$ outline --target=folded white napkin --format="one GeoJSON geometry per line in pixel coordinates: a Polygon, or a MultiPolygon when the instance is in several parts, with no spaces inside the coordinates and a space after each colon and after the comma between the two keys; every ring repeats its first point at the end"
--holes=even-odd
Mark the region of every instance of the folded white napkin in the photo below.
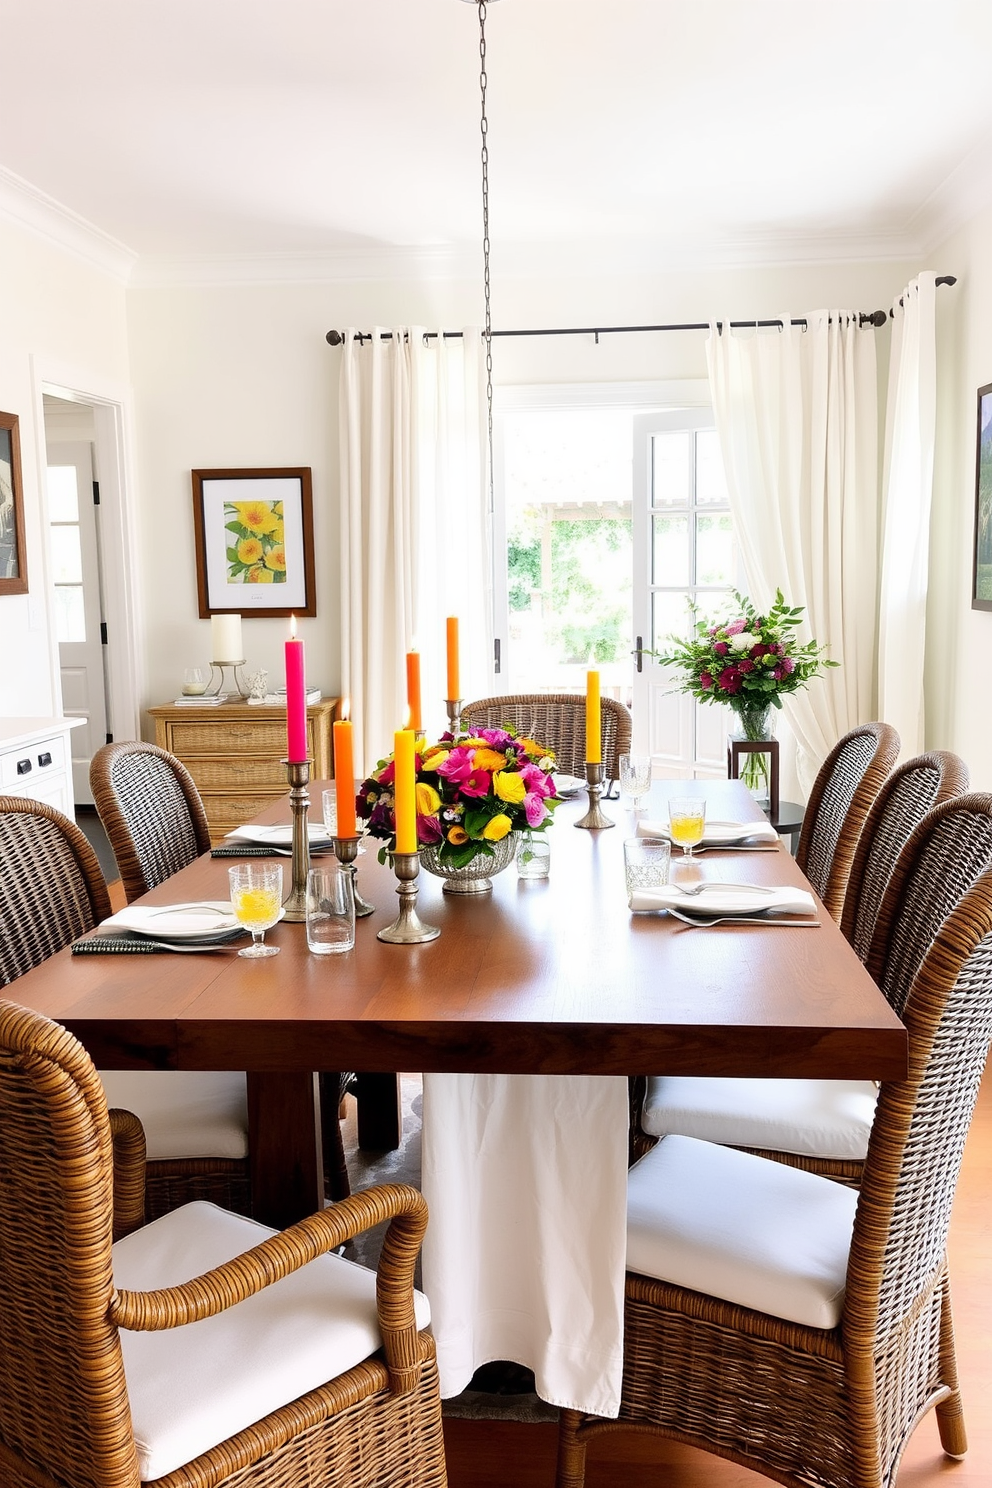
{"type": "MultiPolygon", "coordinates": [[[[729,845],[747,840],[778,842],[778,834],[769,821],[741,822],[722,820],[706,820],[702,845],[707,846],[729,845]]],[[[660,837],[670,840],[670,828],[667,821],[645,819],[638,822],[635,835],[645,837],[660,837]]]]}
{"type": "MultiPolygon", "coordinates": [[[[278,825],[247,825],[239,827],[226,835],[226,840],[263,845],[292,846],[292,824],[278,825]]],[[[308,823],[309,842],[327,843],[330,839],[326,826],[318,823],[308,823]]]]}
{"type": "Polygon", "coordinates": [[[788,886],[770,888],[768,893],[747,885],[714,883],[706,885],[700,893],[688,895],[675,884],[636,890],[630,894],[629,907],[634,912],[646,912],[672,908],[686,913],[704,916],[726,914],[737,916],[771,911],[777,914],[793,914],[816,915],[816,906],[812,895],[804,890],[788,886]]]}
{"type": "Polygon", "coordinates": [[[158,938],[197,938],[228,933],[239,927],[229,901],[202,901],[188,904],[129,906],[100,923],[102,929],[131,931],[158,938]]]}

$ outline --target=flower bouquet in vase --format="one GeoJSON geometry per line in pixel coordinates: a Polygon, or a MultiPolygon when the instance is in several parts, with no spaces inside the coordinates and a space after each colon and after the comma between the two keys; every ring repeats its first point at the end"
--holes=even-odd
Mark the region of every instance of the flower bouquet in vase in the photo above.
{"type": "MultiPolygon", "coordinates": [[[[678,668],[681,673],[678,689],[705,703],[722,703],[733,709],[732,737],[758,742],[773,738],[773,709],[782,709],[782,696],[800,689],[825,669],[840,665],[824,656],[825,648],[814,640],[801,644],[796,634],[804,613],[804,606],[787,606],[781,590],[777,590],[775,602],[766,614],[759,614],[749,599],[735,591],[736,613],[728,620],[714,625],[696,618],[696,608],[691,606],[694,622],[689,639],[670,636],[671,649],[667,654],[652,653],[660,664],[678,668]]],[[[747,755],[740,778],[759,799],[768,795],[768,756],[758,752],[747,755]]]]}
{"type": "MultiPolygon", "coordinates": [[[[539,743],[507,729],[486,729],[456,738],[447,732],[434,744],[418,738],[415,757],[416,776],[417,832],[422,867],[445,880],[444,888],[447,893],[478,893],[492,889],[491,875],[512,863],[520,832],[546,830],[558,801],[552,774],[555,763],[553,753],[539,743]]],[[[369,834],[385,841],[379,855],[381,862],[395,847],[394,762],[391,755],[361,785],[356,804],[358,814],[366,821],[369,834]]]]}

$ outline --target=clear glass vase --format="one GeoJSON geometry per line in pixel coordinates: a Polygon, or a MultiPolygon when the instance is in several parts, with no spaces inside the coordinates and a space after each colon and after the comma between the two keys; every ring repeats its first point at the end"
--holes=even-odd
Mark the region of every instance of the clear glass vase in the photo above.
{"type": "MultiPolygon", "coordinates": [[[[731,738],[756,742],[774,739],[773,706],[769,703],[755,704],[732,704],[733,720],[729,731],[731,738]]],[[[769,755],[756,752],[745,756],[742,763],[740,778],[760,803],[767,803],[770,791],[769,755]]]]}

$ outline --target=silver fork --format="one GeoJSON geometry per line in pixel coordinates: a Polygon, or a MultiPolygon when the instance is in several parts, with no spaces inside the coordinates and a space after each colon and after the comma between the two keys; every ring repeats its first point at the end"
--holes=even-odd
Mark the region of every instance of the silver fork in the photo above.
{"type": "Polygon", "coordinates": [[[820,924],[819,920],[813,919],[802,920],[782,917],[778,918],[768,917],[763,913],[747,916],[721,916],[706,918],[694,915],[686,915],[669,907],[668,913],[687,926],[695,928],[708,928],[727,923],[734,924],[757,925],[780,928],[819,928],[820,924]]]}
{"type": "Polygon", "coordinates": [[[688,886],[677,883],[669,885],[687,896],[697,896],[708,888],[728,888],[741,891],[748,891],[763,894],[768,894],[772,892],[771,888],[749,884],[727,883],[709,880],[704,880],[697,884],[688,886]]]}

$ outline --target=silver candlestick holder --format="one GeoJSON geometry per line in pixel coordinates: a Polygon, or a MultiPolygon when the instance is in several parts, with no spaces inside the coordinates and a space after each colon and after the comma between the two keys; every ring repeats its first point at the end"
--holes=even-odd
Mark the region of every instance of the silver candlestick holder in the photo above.
{"type": "Polygon", "coordinates": [[[351,878],[356,917],[365,917],[375,912],[375,907],[364,900],[358,889],[356,860],[362,838],[356,835],[352,837],[334,837],[334,852],[343,869],[351,878]]]}
{"type": "Polygon", "coordinates": [[[377,933],[377,938],[384,942],[400,944],[416,944],[432,941],[440,935],[440,928],[422,922],[416,912],[418,889],[417,881],[420,865],[418,853],[397,853],[392,854],[393,869],[398,880],[397,891],[400,902],[398,918],[390,925],[377,933]]]}
{"type": "Polygon", "coordinates": [[[602,795],[605,771],[603,764],[586,762],[587,789],[589,801],[589,810],[580,820],[574,823],[576,827],[588,829],[601,829],[614,827],[615,822],[604,814],[600,808],[600,799],[602,795]]]}
{"type": "Polygon", "coordinates": [[[310,761],[296,762],[284,761],[290,786],[290,805],[292,813],[292,886],[288,897],[284,900],[285,918],[287,922],[304,922],[306,918],[306,888],[310,862],[308,823],[310,761]]]}
{"type": "Polygon", "coordinates": [[[461,717],[462,699],[447,699],[445,703],[449,724],[449,731],[456,740],[461,729],[461,717]]]}
{"type": "Polygon", "coordinates": [[[205,696],[219,696],[224,690],[224,679],[228,667],[232,671],[234,691],[240,699],[246,699],[249,695],[249,690],[242,674],[242,669],[246,663],[244,657],[240,660],[230,662],[210,661],[211,672],[210,681],[205,691],[205,696]]]}

